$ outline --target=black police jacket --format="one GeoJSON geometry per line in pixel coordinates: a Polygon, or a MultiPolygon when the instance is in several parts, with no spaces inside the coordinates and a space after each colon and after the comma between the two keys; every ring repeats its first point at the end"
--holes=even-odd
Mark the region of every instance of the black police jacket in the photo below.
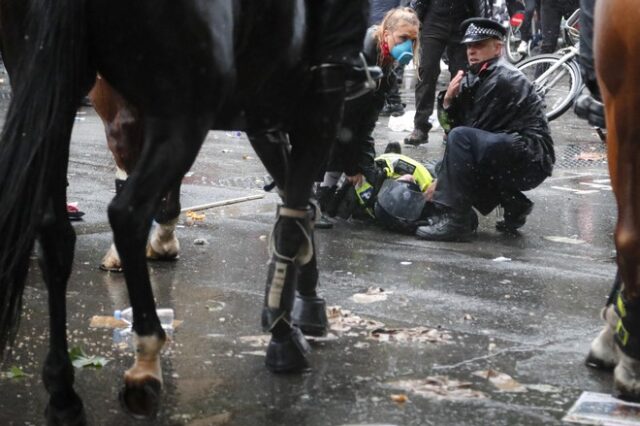
{"type": "Polygon", "coordinates": [[[502,58],[497,58],[486,62],[480,66],[478,72],[468,71],[462,81],[459,94],[453,99],[449,108],[444,109],[443,102],[446,90],[438,94],[438,114],[440,123],[446,131],[458,126],[467,126],[495,133],[508,133],[517,136],[516,141],[525,159],[529,161],[538,163],[549,176],[555,161],[554,149],[549,127],[545,114],[543,102],[529,79],[512,65],[502,58]]]}
{"type": "Polygon", "coordinates": [[[416,12],[422,23],[426,18],[433,19],[451,19],[458,20],[470,17],[484,17],[489,18],[492,14],[492,5],[490,0],[411,0],[411,6],[416,12]]]}

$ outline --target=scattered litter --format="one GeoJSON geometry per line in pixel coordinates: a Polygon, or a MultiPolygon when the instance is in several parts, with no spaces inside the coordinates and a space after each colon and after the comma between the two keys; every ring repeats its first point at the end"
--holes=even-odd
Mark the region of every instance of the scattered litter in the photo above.
{"type": "Polygon", "coordinates": [[[219,311],[225,308],[226,304],[224,302],[215,300],[208,300],[206,305],[205,306],[207,310],[211,312],[218,311],[219,311]]]}
{"type": "Polygon", "coordinates": [[[428,398],[432,398],[438,400],[448,399],[449,400],[472,399],[483,399],[487,397],[483,392],[472,389],[470,382],[463,382],[449,378],[445,376],[430,376],[425,379],[402,380],[388,383],[390,387],[403,390],[416,395],[428,398]]]}
{"type": "Polygon", "coordinates": [[[104,357],[98,356],[89,356],[85,353],[83,349],[79,347],[74,347],[69,350],[69,354],[72,364],[75,368],[79,368],[90,367],[100,368],[106,365],[110,360],[104,357]]]}
{"type": "Polygon", "coordinates": [[[399,263],[402,265],[410,265],[413,263],[409,261],[403,261],[399,263]]]}
{"type": "Polygon", "coordinates": [[[527,388],[507,374],[491,369],[486,370],[478,371],[473,373],[473,375],[489,380],[493,385],[501,391],[506,392],[527,392],[527,388]]]}
{"type": "Polygon", "coordinates": [[[583,151],[575,157],[576,160],[589,161],[597,161],[606,160],[607,156],[606,152],[587,152],[583,151]]]}
{"type": "Polygon", "coordinates": [[[513,259],[506,257],[500,256],[493,259],[491,259],[495,262],[509,262],[513,259]]]}
{"type": "Polygon", "coordinates": [[[244,160],[252,160],[255,158],[248,155],[243,155],[242,158],[244,160]]]}
{"type": "Polygon", "coordinates": [[[463,318],[464,320],[469,321],[470,321],[477,319],[470,314],[465,314],[463,318]]]}
{"type": "Polygon", "coordinates": [[[406,394],[391,394],[390,397],[392,401],[398,404],[403,404],[407,402],[409,400],[406,394]]]}
{"type": "Polygon", "coordinates": [[[204,238],[196,238],[194,241],[194,245],[204,245],[208,244],[208,241],[204,238]]]}
{"type": "Polygon", "coordinates": [[[569,244],[574,244],[576,245],[585,243],[585,241],[579,239],[567,237],[559,236],[545,236],[544,238],[547,240],[554,242],[564,243],[569,244]]]}
{"type": "Polygon", "coordinates": [[[267,236],[265,235],[260,235],[259,238],[260,241],[265,241],[267,240],[267,236]]]}
{"type": "Polygon", "coordinates": [[[384,327],[384,324],[378,321],[365,319],[351,313],[351,311],[344,309],[338,306],[330,306],[327,310],[327,314],[331,330],[343,334],[348,332],[353,328],[363,328],[367,330],[372,330],[384,327]]]}
{"type": "Polygon", "coordinates": [[[369,332],[369,338],[381,342],[419,343],[444,343],[451,340],[451,335],[445,331],[436,328],[420,327],[416,327],[412,328],[378,328],[369,332]]]}
{"type": "Polygon", "coordinates": [[[353,347],[359,349],[366,349],[370,347],[370,344],[366,342],[358,342],[354,344],[353,347]]]}
{"type": "Polygon", "coordinates": [[[19,379],[28,377],[32,376],[30,374],[26,374],[21,368],[16,366],[12,366],[8,371],[0,373],[0,378],[13,379],[19,379]]]}
{"type": "Polygon", "coordinates": [[[243,336],[239,338],[240,342],[248,345],[252,347],[266,347],[268,344],[270,339],[270,335],[256,335],[252,336],[243,336]]]}
{"type": "Polygon", "coordinates": [[[192,220],[193,221],[203,221],[205,218],[206,216],[203,212],[202,214],[194,212],[195,211],[188,211],[187,210],[186,215],[187,218],[192,220]]]}
{"type": "Polygon", "coordinates": [[[91,318],[89,327],[94,328],[108,328],[112,329],[117,328],[127,328],[130,324],[123,320],[114,318],[113,316],[98,316],[96,315],[91,318]]]}
{"type": "Polygon", "coordinates": [[[543,384],[525,384],[526,388],[530,390],[536,391],[542,393],[559,393],[563,390],[559,388],[551,385],[543,384]]]}
{"type": "Polygon", "coordinates": [[[234,151],[230,149],[229,149],[222,149],[221,152],[224,153],[230,153],[234,151]]]}
{"type": "Polygon", "coordinates": [[[488,351],[491,352],[495,351],[497,346],[495,343],[491,342],[492,343],[489,343],[488,347],[488,351]]]}
{"type": "Polygon", "coordinates": [[[327,335],[323,336],[305,336],[305,339],[310,342],[320,343],[338,340],[338,336],[332,333],[327,333],[327,335]]]}
{"type": "Polygon", "coordinates": [[[391,116],[389,118],[388,126],[391,131],[400,132],[406,131],[409,132],[413,130],[414,126],[414,122],[415,110],[408,110],[402,115],[397,117],[391,116]]]}
{"type": "Polygon", "coordinates": [[[388,295],[393,293],[378,287],[369,287],[365,293],[357,293],[352,296],[352,300],[357,303],[365,304],[377,302],[387,300],[388,295]]]}
{"type": "Polygon", "coordinates": [[[444,331],[437,329],[425,327],[414,327],[416,328],[400,329],[392,329],[378,328],[371,331],[369,335],[370,339],[382,342],[417,343],[445,343],[451,340],[451,335],[444,331]]]}
{"type": "Polygon", "coordinates": [[[615,398],[608,394],[589,392],[583,392],[564,418],[562,420],[568,422],[593,425],[634,426],[640,425],[640,404],[625,401],[615,398]]]}

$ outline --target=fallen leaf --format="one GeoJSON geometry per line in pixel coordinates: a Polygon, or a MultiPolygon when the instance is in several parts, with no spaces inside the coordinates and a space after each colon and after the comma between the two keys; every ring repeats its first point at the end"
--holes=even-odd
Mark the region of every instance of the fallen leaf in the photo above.
{"type": "Polygon", "coordinates": [[[407,402],[408,400],[408,398],[406,394],[391,394],[390,397],[392,401],[399,404],[403,404],[407,402]]]}
{"type": "Polygon", "coordinates": [[[94,328],[126,328],[130,326],[126,321],[117,319],[112,316],[98,316],[96,315],[91,318],[89,327],[94,328]]]}
{"type": "Polygon", "coordinates": [[[444,343],[451,340],[451,336],[446,332],[438,329],[425,327],[414,327],[416,328],[400,329],[389,329],[381,328],[375,329],[370,332],[369,339],[385,342],[389,342],[391,341],[403,343],[444,343]]]}
{"type": "Polygon", "coordinates": [[[357,293],[352,296],[352,300],[357,303],[365,304],[377,302],[387,300],[388,295],[393,293],[378,287],[369,287],[365,293],[357,293]]]}
{"type": "Polygon", "coordinates": [[[268,344],[270,339],[270,335],[256,335],[252,336],[243,336],[239,338],[240,342],[247,344],[252,347],[266,347],[268,344]]]}
{"type": "Polygon", "coordinates": [[[331,330],[343,334],[348,332],[353,328],[360,328],[368,330],[384,327],[384,324],[378,321],[365,319],[351,313],[351,311],[344,309],[338,306],[331,306],[327,308],[327,316],[331,330]]]}
{"type": "Polygon", "coordinates": [[[21,368],[16,366],[12,366],[9,370],[0,374],[1,378],[14,379],[21,379],[26,377],[30,377],[31,375],[25,373],[21,368]]]}
{"type": "Polygon", "coordinates": [[[603,152],[581,152],[580,154],[576,155],[575,159],[577,160],[588,161],[599,161],[604,160],[607,158],[607,154],[603,152]]]}
{"type": "Polygon", "coordinates": [[[204,214],[200,214],[196,212],[190,210],[186,212],[186,217],[194,221],[202,221],[205,219],[206,215],[204,214]]]}
{"type": "Polygon", "coordinates": [[[507,374],[493,369],[488,369],[474,372],[473,375],[489,380],[493,385],[501,391],[506,392],[527,392],[527,388],[507,374]]]}
{"type": "Polygon", "coordinates": [[[387,385],[393,388],[404,390],[419,396],[440,400],[446,399],[450,400],[471,399],[482,399],[487,397],[483,392],[475,390],[471,388],[471,383],[458,381],[444,376],[430,376],[425,379],[420,379],[402,380],[388,383],[387,385]]]}
{"type": "Polygon", "coordinates": [[[104,357],[98,356],[89,356],[85,353],[83,349],[79,347],[74,347],[69,350],[69,355],[72,363],[74,367],[79,368],[91,367],[100,368],[106,365],[110,360],[104,357]]]}

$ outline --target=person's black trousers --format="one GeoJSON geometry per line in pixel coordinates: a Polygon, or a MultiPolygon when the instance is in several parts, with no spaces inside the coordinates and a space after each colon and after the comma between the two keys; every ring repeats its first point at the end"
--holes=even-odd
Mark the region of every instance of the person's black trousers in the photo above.
{"type": "Polygon", "coordinates": [[[541,14],[543,41],[541,47],[541,53],[552,53],[556,51],[558,38],[560,34],[560,24],[563,17],[568,18],[580,5],[578,0],[543,0],[541,7],[541,14]]]}
{"type": "Polygon", "coordinates": [[[532,161],[526,155],[526,142],[517,135],[502,133],[493,133],[469,127],[456,127],[449,133],[445,152],[441,168],[437,176],[437,185],[433,200],[437,205],[447,207],[455,211],[466,212],[473,206],[483,215],[490,213],[497,205],[514,198],[525,197],[520,192],[535,188],[547,177],[547,173],[542,169],[542,165],[532,161]]]}
{"type": "Polygon", "coordinates": [[[459,29],[460,22],[456,20],[448,23],[443,20],[438,22],[431,22],[428,16],[422,26],[421,35],[420,61],[418,69],[419,78],[416,83],[415,93],[416,113],[414,119],[414,127],[427,132],[431,129],[431,125],[428,121],[434,110],[434,106],[437,81],[440,73],[440,60],[446,48],[449,62],[449,69],[452,78],[460,70],[465,70],[467,66],[466,47],[460,43],[462,35],[459,29]]]}

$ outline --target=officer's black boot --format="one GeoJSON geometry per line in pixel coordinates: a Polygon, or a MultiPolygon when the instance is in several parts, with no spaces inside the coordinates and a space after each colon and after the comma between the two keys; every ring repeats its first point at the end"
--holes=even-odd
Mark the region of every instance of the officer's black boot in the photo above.
{"type": "Polygon", "coordinates": [[[526,218],[532,211],[534,203],[529,200],[525,195],[518,191],[514,191],[503,197],[501,203],[504,210],[504,219],[496,223],[496,229],[501,232],[514,233],[526,223],[526,218]]]}
{"type": "Polygon", "coordinates": [[[432,241],[446,241],[465,242],[471,240],[478,226],[478,220],[477,215],[473,209],[466,211],[459,211],[448,209],[443,212],[428,225],[418,227],[416,231],[416,236],[421,239],[432,241]]]}
{"type": "Polygon", "coordinates": [[[299,329],[292,324],[291,315],[294,303],[299,266],[307,263],[312,259],[311,221],[313,212],[291,209],[281,206],[278,211],[278,217],[271,236],[270,247],[272,254],[267,281],[264,305],[262,316],[262,325],[264,330],[271,332],[272,336],[268,346],[265,363],[268,369],[276,373],[298,372],[309,368],[305,355],[311,350],[299,329]]]}

